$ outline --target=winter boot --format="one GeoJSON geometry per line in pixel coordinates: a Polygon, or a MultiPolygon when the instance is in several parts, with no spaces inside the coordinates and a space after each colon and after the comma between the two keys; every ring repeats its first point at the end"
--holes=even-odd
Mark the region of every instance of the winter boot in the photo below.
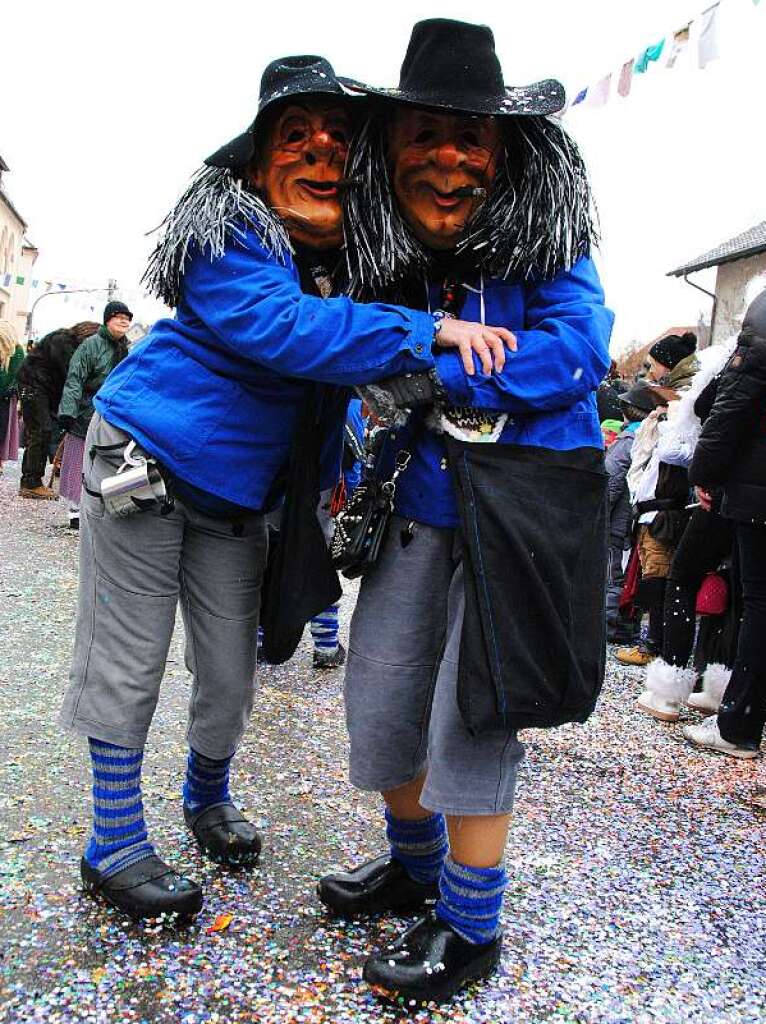
{"type": "Polygon", "coordinates": [[[29,487],[21,486],[18,493],[20,497],[39,500],[58,500],[58,496],[54,490],[42,484],[35,487],[29,487]]]}
{"type": "Polygon", "coordinates": [[[692,693],[688,698],[686,703],[691,708],[709,714],[716,714],[718,710],[731,676],[731,670],[721,663],[712,663],[707,666],[702,676],[703,686],[700,692],[692,693]]]}
{"type": "Polygon", "coordinates": [[[716,715],[712,715],[699,724],[691,726],[685,726],[682,730],[684,738],[694,745],[714,752],[721,753],[740,759],[752,759],[759,756],[759,747],[753,743],[734,744],[726,740],[721,736],[716,715]]]}
{"type": "Polygon", "coordinates": [[[668,722],[678,722],[680,707],[688,698],[695,684],[695,674],[693,670],[673,666],[664,661],[661,657],[657,657],[648,667],[645,687],[637,701],[638,708],[658,720],[668,722]]]}

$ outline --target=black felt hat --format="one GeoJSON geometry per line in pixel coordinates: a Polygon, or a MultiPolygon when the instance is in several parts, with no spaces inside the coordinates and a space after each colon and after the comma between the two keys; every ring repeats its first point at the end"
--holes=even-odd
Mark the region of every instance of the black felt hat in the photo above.
{"type": "Polygon", "coordinates": [[[631,388],[618,397],[618,402],[622,405],[631,405],[648,413],[660,406],[667,405],[669,393],[665,390],[656,387],[641,379],[634,384],[631,388]]]}
{"type": "Polygon", "coordinates": [[[286,56],[270,63],[262,75],[257,115],[247,130],[223,146],[204,161],[209,166],[236,170],[247,166],[255,153],[255,133],[266,110],[275,104],[297,95],[318,95],[325,94],[361,98],[363,94],[360,84],[351,79],[337,76],[331,64],[324,58],[314,55],[286,56]]]}
{"type": "Polygon", "coordinates": [[[682,335],[669,335],[656,342],[649,351],[649,355],[662,365],[672,370],[676,365],[695,351],[697,346],[697,337],[691,332],[686,332],[682,335]]]}
{"type": "Polygon", "coordinates": [[[477,115],[550,115],[565,107],[565,90],[559,81],[550,79],[524,86],[506,86],[495,50],[494,35],[489,27],[447,19],[428,19],[415,24],[401,69],[399,87],[392,89],[365,88],[369,94],[408,104],[477,115]]]}

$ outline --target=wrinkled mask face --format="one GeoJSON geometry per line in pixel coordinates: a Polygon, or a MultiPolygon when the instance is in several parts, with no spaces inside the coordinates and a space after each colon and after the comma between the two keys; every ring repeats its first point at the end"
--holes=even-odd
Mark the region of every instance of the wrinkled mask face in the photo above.
{"type": "Polygon", "coordinates": [[[402,214],[419,240],[432,249],[449,250],[456,246],[470,217],[486,197],[458,196],[456,190],[466,188],[480,188],[489,193],[497,171],[498,161],[502,152],[502,137],[497,121],[493,117],[443,114],[423,109],[402,107],[396,109],[389,131],[389,167],[394,190],[402,214]]]}
{"type": "Polygon", "coordinates": [[[333,99],[307,97],[295,102],[291,102],[280,111],[271,126],[268,142],[264,147],[257,166],[251,173],[251,181],[284,221],[292,240],[310,247],[320,249],[338,247],[343,241],[342,210],[338,188],[333,184],[342,178],[351,134],[351,117],[344,104],[333,99]]]}

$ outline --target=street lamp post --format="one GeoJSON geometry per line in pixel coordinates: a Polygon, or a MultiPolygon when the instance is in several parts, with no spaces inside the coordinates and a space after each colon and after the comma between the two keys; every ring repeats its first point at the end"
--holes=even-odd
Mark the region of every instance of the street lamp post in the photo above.
{"type": "Polygon", "coordinates": [[[115,280],[110,279],[108,288],[59,289],[57,290],[50,289],[38,297],[33,303],[27,316],[26,325],[26,335],[28,340],[31,336],[34,312],[38,304],[44,299],[53,295],[78,294],[86,293],[91,294],[107,291],[108,295],[111,297],[117,289],[117,284],[115,280]]]}

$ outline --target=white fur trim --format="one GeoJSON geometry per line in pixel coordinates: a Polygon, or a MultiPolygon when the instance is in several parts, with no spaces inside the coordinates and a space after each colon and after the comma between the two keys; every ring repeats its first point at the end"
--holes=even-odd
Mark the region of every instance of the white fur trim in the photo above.
{"type": "Polygon", "coordinates": [[[659,444],[665,451],[687,445],[691,453],[696,445],[701,429],[700,422],[694,411],[694,403],[704,389],[722,370],[736,348],[736,338],[732,338],[723,343],[711,346],[697,353],[699,367],[688,388],[681,395],[678,401],[671,402],[668,409],[668,418],[663,429],[664,436],[659,444]]]}
{"type": "Polygon", "coordinates": [[[693,690],[695,679],[695,674],[693,670],[680,668],[669,665],[663,659],[658,657],[647,667],[646,688],[666,700],[680,703],[685,701],[693,690]]]}
{"type": "Polygon", "coordinates": [[[703,692],[707,694],[719,704],[727,687],[733,671],[721,663],[712,663],[708,665],[703,674],[703,692]]]}

